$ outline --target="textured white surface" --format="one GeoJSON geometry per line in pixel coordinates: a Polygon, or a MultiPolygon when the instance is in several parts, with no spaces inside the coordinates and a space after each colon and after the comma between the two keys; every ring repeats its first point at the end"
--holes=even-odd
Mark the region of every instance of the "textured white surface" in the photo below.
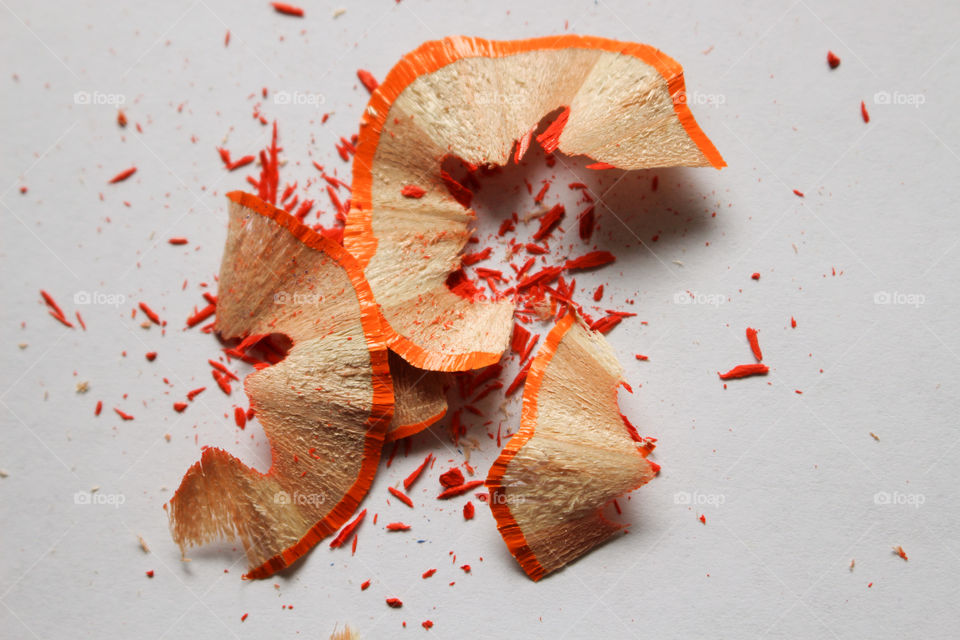
{"type": "MultiPolygon", "coordinates": [[[[956,630],[960,559],[956,463],[960,339],[955,329],[958,223],[957,6],[949,3],[646,3],[588,2],[462,3],[410,0],[355,3],[333,20],[331,4],[309,2],[305,20],[276,15],[265,2],[65,3],[59,7],[17,0],[0,6],[0,133],[4,142],[0,165],[0,354],[0,523],[0,637],[326,637],[336,624],[351,623],[367,638],[429,633],[436,637],[941,637],[956,630]],[[264,147],[268,132],[250,116],[258,90],[322,93],[321,109],[263,101],[266,116],[279,119],[289,181],[317,177],[308,157],[348,175],[332,144],[352,131],[368,96],[354,76],[362,66],[381,78],[400,55],[425,40],[456,33],[506,39],[562,32],[568,20],[570,31],[652,43],[684,64],[695,116],[730,164],[728,169],[660,171],[660,190],[649,193],[649,174],[627,177],[606,194],[597,244],[618,250],[618,264],[578,279],[581,295],[606,281],[609,306],[638,311],[609,337],[637,392],[620,400],[643,434],[659,437],[662,474],[623,505],[632,532],[535,585],[508,555],[485,505],[465,524],[458,502],[435,502],[436,475],[463,456],[445,449],[446,437],[418,436],[410,455],[382,470],[366,503],[380,518],[361,527],[357,554],[319,547],[291,573],[263,583],[242,582],[243,553],[226,548],[197,552],[182,565],[161,507],[202,444],[221,445],[263,469],[270,458],[257,423],[238,433],[229,417],[234,401],[216,391],[203,360],[218,353],[214,338],[180,328],[199,298],[198,283],[216,274],[225,230],[225,190],[244,187],[244,171],[226,174],[214,149],[225,139],[235,157],[264,147]],[[771,376],[720,385],[715,372],[751,359],[742,332],[757,327],[771,376]],[[387,491],[430,451],[442,461],[411,490],[417,509],[386,503],[387,491]],[[89,331],[68,331],[48,316],[37,293],[43,287],[70,313],[82,308],[89,331]],[[75,103],[78,92],[124,95],[130,126],[119,131],[113,106],[75,103]],[[128,314],[143,299],[169,321],[166,337],[128,314]],[[73,304],[78,291],[124,295],[121,306],[73,304]],[[209,388],[184,414],[174,414],[170,404],[200,384],[209,388]],[[76,504],[75,495],[98,485],[100,499],[123,504],[76,504]],[[407,534],[385,534],[382,526],[399,519],[414,526],[407,534]],[[119,186],[106,180],[134,163],[138,174],[119,186]],[[832,73],[824,62],[829,48],[844,60],[832,73]],[[677,292],[694,291],[697,303],[678,303],[677,292]],[[188,236],[187,247],[170,247],[167,237],[188,236]],[[871,123],[860,120],[859,101],[869,104],[871,123]],[[405,601],[402,610],[385,607],[390,595],[405,601]],[[87,395],[73,391],[80,380],[90,381],[87,395]],[[114,406],[137,416],[121,423],[114,406]],[[874,103],[878,91],[890,94],[890,104],[874,103]],[[911,560],[891,554],[902,543],[911,560]]],[[[482,475],[497,450],[478,425],[475,461],[482,475]]],[[[551,195],[573,201],[564,184],[575,179],[558,163],[551,195]]],[[[596,176],[574,169],[606,190],[620,174],[596,176]]]]}

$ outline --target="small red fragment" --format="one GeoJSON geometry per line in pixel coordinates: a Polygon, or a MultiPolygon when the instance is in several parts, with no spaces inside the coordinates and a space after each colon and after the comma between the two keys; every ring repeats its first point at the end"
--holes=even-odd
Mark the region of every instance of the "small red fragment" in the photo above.
{"type": "Polygon", "coordinates": [[[115,412],[125,421],[133,420],[135,417],[131,415],[124,412],[117,408],[114,408],[115,412]]]}
{"type": "Polygon", "coordinates": [[[147,352],[145,355],[146,359],[151,362],[155,360],[157,356],[157,352],[147,352]]]}
{"type": "Polygon", "coordinates": [[[404,523],[400,522],[394,522],[386,525],[386,529],[389,531],[406,531],[410,530],[410,526],[404,523]]]}
{"type": "Polygon", "coordinates": [[[718,373],[720,379],[725,380],[744,378],[755,375],[766,375],[769,371],[769,366],[759,364],[746,364],[737,366],[725,373],[718,373]]]}
{"type": "Polygon", "coordinates": [[[426,194],[426,189],[423,188],[416,185],[406,185],[401,189],[401,193],[404,197],[418,199],[422,197],[426,194]]]}
{"type": "Polygon", "coordinates": [[[465,564],[460,567],[465,573],[470,573],[471,571],[471,567],[469,564],[465,564]]]}
{"type": "Polygon", "coordinates": [[[596,162],[586,166],[587,169],[597,170],[601,170],[615,168],[615,166],[611,164],[604,162],[596,162]]]}
{"type": "Polygon", "coordinates": [[[908,560],[908,557],[902,546],[898,545],[897,547],[893,547],[894,552],[901,558],[906,561],[908,560]]]}
{"type": "Polygon", "coordinates": [[[188,406],[188,404],[183,402],[176,402],[173,404],[173,408],[179,413],[183,412],[188,406]]]}
{"type": "Polygon", "coordinates": [[[760,278],[760,273],[758,272],[754,272],[751,276],[752,279],[755,280],[759,280],[760,278]]]}
{"type": "Polygon", "coordinates": [[[797,324],[797,323],[794,317],[791,316],[791,328],[796,328],[797,324]]]}
{"type": "Polygon", "coordinates": [[[355,519],[343,527],[339,533],[329,545],[332,548],[338,548],[350,537],[365,517],[367,511],[365,508],[355,519]]]}
{"type": "Polygon", "coordinates": [[[371,93],[379,86],[379,82],[375,78],[372,73],[364,69],[357,69],[357,77],[369,92],[371,93]]]}
{"type": "Polygon", "coordinates": [[[435,624],[430,620],[425,620],[422,624],[423,628],[428,629],[432,628],[435,624]]]}
{"type": "Polygon", "coordinates": [[[401,600],[397,598],[386,598],[386,604],[393,608],[399,608],[403,606],[403,604],[401,600]]]}
{"type": "Polygon", "coordinates": [[[841,64],[841,59],[831,51],[828,50],[827,55],[827,61],[830,68],[833,69],[837,68],[841,64]]]}
{"type": "Polygon", "coordinates": [[[549,235],[560,221],[565,215],[565,207],[560,202],[552,207],[549,211],[540,218],[540,225],[538,230],[533,234],[533,238],[538,241],[549,235]]]}
{"type": "Polygon", "coordinates": [[[404,493],[393,487],[388,487],[388,491],[397,498],[408,506],[412,508],[413,506],[412,500],[406,495],[404,493]]]}
{"type": "Polygon", "coordinates": [[[570,108],[568,105],[545,130],[541,135],[537,136],[537,140],[541,145],[546,153],[551,153],[558,148],[561,135],[568,121],[570,113],[570,108]]]}
{"type": "Polygon", "coordinates": [[[432,458],[432,454],[428,453],[422,464],[416,469],[403,481],[404,489],[408,490],[418,478],[432,458]]]}
{"type": "Polygon", "coordinates": [[[442,169],[440,176],[453,198],[465,208],[469,208],[472,200],[473,195],[472,191],[460,183],[447,172],[442,169]]]}
{"type": "Polygon", "coordinates": [[[602,284],[598,286],[593,295],[593,300],[598,302],[602,299],[604,291],[604,286],[602,284]]]}
{"type": "Polygon", "coordinates": [[[608,251],[592,251],[582,256],[566,262],[564,266],[564,270],[586,269],[605,265],[614,262],[616,259],[614,255],[608,251]]]}
{"type": "Polygon", "coordinates": [[[152,323],[160,325],[161,321],[158,315],[144,302],[140,302],[139,307],[152,323]]]}
{"type": "Polygon", "coordinates": [[[95,416],[99,416],[102,410],[103,405],[102,401],[98,401],[95,410],[95,416]]]}
{"type": "Polygon", "coordinates": [[[447,488],[451,488],[464,484],[464,477],[462,473],[458,468],[455,467],[442,474],[439,479],[440,483],[447,488]]]}
{"type": "Polygon", "coordinates": [[[422,574],[422,579],[426,579],[432,577],[436,572],[436,570],[437,569],[433,568],[428,570],[422,574]]]}
{"type": "Polygon", "coordinates": [[[870,123],[870,117],[866,107],[864,101],[861,101],[861,113],[864,123],[870,123]]]}
{"type": "Polygon", "coordinates": [[[649,357],[645,355],[639,354],[635,354],[635,358],[640,361],[648,361],[649,357]]]}
{"type": "Polygon", "coordinates": [[[147,577],[149,578],[153,578],[154,576],[154,570],[149,570],[145,572],[147,577]]]}
{"type": "Polygon", "coordinates": [[[701,514],[699,517],[699,519],[702,524],[706,524],[706,520],[705,515],[701,514]]]}
{"type": "Polygon", "coordinates": [[[482,480],[475,480],[477,481],[472,481],[465,484],[447,489],[437,496],[437,499],[445,499],[461,495],[479,486],[483,485],[484,481],[482,480]]]}
{"type": "Polygon", "coordinates": [[[127,119],[122,109],[119,109],[117,115],[117,123],[121,128],[126,127],[127,123],[127,119]]]}
{"type": "Polygon", "coordinates": [[[240,429],[244,429],[246,424],[246,412],[240,407],[235,407],[235,420],[236,424],[240,429]]]}
{"type": "Polygon", "coordinates": [[[127,179],[133,175],[137,171],[137,167],[132,167],[119,173],[109,180],[107,184],[112,184],[121,182],[127,179]]]}
{"type": "Polygon", "coordinates": [[[793,189],[793,193],[797,196],[803,198],[801,197],[805,197],[803,192],[800,191],[796,189],[793,189]]]}
{"type": "Polygon", "coordinates": [[[169,244],[174,245],[184,245],[188,243],[188,239],[181,237],[176,237],[168,239],[169,244]]]}
{"type": "Polygon", "coordinates": [[[748,327],[746,330],[746,336],[753,354],[759,363],[763,360],[762,352],[759,345],[756,330],[748,327]]]}
{"type": "Polygon", "coordinates": [[[362,591],[368,589],[371,583],[371,579],[370,581],[369,579],[367,580],[361,584],[361,589],[362,591]]]}
{"type": "Polygon", "coordinates": [[[274,7],[275,11],[281,14],[297,17],[304,17],[304,10],[298,7],[284,3],[276,2],[269,3],[274,7]]]}
{"type": "Polygon", "coordinates": [[[475,512],[475,508],[472,502],[468,502],[464,506],[463,511],[463,515],[465,520],[470,520],[474,518],[475,512]]]}

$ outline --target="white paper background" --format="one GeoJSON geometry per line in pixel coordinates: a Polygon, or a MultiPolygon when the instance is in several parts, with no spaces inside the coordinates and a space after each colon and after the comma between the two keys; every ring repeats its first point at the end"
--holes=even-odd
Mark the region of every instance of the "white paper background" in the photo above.
{"type": "MultiPolygon", "coordinates": [[[[9,0],[0,10],[2,84],[0,366],[0,495],[0,637],[326,637],[336,624],[350,623],[368,638],[429,633],[435,637],[941,637],[956,634],[960,559],[956,492],[958,340],[956,330],[958,235],[957,5],[951,3],[461,2],[358,2],[334,20],[330,3],[304,2],[305,20],[276,15],[265,2],[39,3],[9,0]],[[183,565],[161,508],[204,444],[223,446],[262,469],[270,458],[258,423],[239,433],[228,416],[235,401],[214,388],[204,361],[218,353],[214,338],[181,326],[218,268],[224,232],[224,191],[244,187],[244,171],[226,174],[214,149],[225,142],[235,157],[263,148],[269,132],[250,117],[259,89],[318,92],[326,98],[321,110],[264,103],[264,114],[280,121],[286,180],[316,178],[312,158],[350,179],[332,144],[353,130],[368,96],[354,75],[362,66],[381,79],[400,56],[423,41],[457,33],[505,39],[560,33],[568,31],[652,43],[683,63],[689,90],[713,104],[693,104],[694,115],[731,165],[726,170],[661,170],[659,192],[649,193],[649,174],[626,177],[605,194],[596,243],[617,250],[618,264],[578,279],[581,300],[599,282],[608,282],[605,305],[639,312],[609,335],[636,393],[620,402],[644,434],[660,437],[661,476],[621,504],[632,531],[537,585],[528,580],[508,554],[485,505],[465,524],[458,502],[433,501],[439,472],[462,460],[438,426],[379,475],[366,504],[380,521],[362,525],[357,556],[320,546],[291,572],[264,582],[241,582],[244,558],[228,546],[198,551],[183,565]],[[742,332],[756,326],[772,375],[721,386],[715,372],[752,359],[742,332]],[[442,462],[412,490],[417,509],[387,503],[387,492],[430,451],[442,462]],[[89,331],[67,331],[48,316],[37,292],[50,290],[67,312],[82,308],[89,331]],[[130,126],[119,131],[113,106],[75,103],[77,92],[124,95],[130,126]],[[143,299],[170,322],[165,337],[128,314],[143,299]],[[77,291],[123,294],[123,306],[72,304],[77,291]],[[124,496],[122,506],[76,504],[74,495],[96,486],[100,496],[124,496]],[[200,384],[209,388],[183,415],[170,406],[200,384]],[[723,304],[677,304],[676,294],[687,290],[723,304]],[[414,525],[410,534],[385,534],[381,526],[397,519],[414,525]],[[140,170],[121,186],[105,182],[131,164],[140,170]],[[824,62],[829,48],[844,60],[832,73],[824,62]],[[859,101],[869,104],[871,123],[860,121],[859,101]],[[187,247],[170,247],[167,237],[188,236],[187,247]],[[875,93],[888,91],[894,104],[875,104],[875,93]],[[901,543],[911,558],[905,563],[890,550],[901,543]],[[383,604],[392,595],[405,601],[398,611],[383,604]],[[81,379],[92,387],[84,396],[73,391],[81,379]],[[894,504],[877,504],[876,493],[887,492],[894,504]],[[153,552],[142,553],[136,535],[144,536],[153,552]],[[120,422],[115,405],[137,416],[120,422]]],[[[531,207],[518,182],[556,176],[548,202],[574,200],[565,183],[586,178],[602,194],[621,174],[598,175],[569,164],[507,172],[515,207],[531,207]]],[[[484,427],[474,426],[479,478],[497,452],[484,427]]],[[[478,198],[491,214],[503,202],[482,192],[478,198]]],[[[583,251],[568,216],[570,253],[583,251]]],[[[514,404],[505,428],[518,422],[514,404]]]]}

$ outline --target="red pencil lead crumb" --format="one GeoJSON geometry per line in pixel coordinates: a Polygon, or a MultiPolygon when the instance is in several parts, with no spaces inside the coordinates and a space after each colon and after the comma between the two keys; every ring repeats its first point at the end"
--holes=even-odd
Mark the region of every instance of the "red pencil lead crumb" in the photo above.
{"type": "Polygon", "coordinates": [[[752,279],[755,280],[759,280],[760,278],[760,273],[758,272],[754,272],[751,276],[752,279]]]}
{"type": "Polygon", "coordinates": [[[407,505],[407,506],[412,508],[413,506],[412,500],[406,495],[404,493],[393,487],[388,487],[388,491],[398,499],[407,505]]]}
{"type": "Polygon", "coordinates": [[[173,407],[178,413],[182,412],[187,408],[188,404],[183,402],[174,402],[173,407]]]}
{"type": "Polygon", "coordinates": [[[401,600],[397,598],[386,598],[386,604],[393,608],[399,608],[403,606],[403,604],[401,600]]]}
{"type": "Polygon", "coordinates": [[[112,184],[121,182],[127,179],[133,175],[137,171],[137,167],[132,167],[119,173],[109,180],[107,184],[112,184]]]}
{"type": "Polygon", "coordinates": [[[832,52],[828,50],[827,55],[827,61],[830,69],[834,69],[838,67],[841,63],[841,59],[832,52]]]}
{"type": "Polygon", "coordinates": [[[410,530],[410,526],[404,523],[400,522],[394,522],[386,525],[386,529],[389,531],[406,531],[410,530]]]}
{"type": "Polygon", "coordinates": [[[474,518],[475,512],[475,508],[472,502],[468,502],[464,505],[463,512],[463,516],[465,520],[470,520],[474,518]]]}
{"type": "Polygon", "coordinates": [[[649,360],[648,356],[640,354],[635,354],[635,358],[640,361],[645,361],[649,360]]]}
{"type": "Polygon", "coordinates": [[[403,480],[404,489],[408,490],[419,477],[432,458],[432,454],[428,453],[422,464],[403,480]]]}
{"type": "Polygon", "coordinates": [[[435,624],[430,620],[426,620],[422,622],[422,624],[423,628],[428,629],[432,628],[435,624]]]}
{"type": "Polygon", "coordinates": [[[371,579],[370,581],[369,579],[367,580],[361,584],[361,589],[362,591],[368,589],[371,583],[371,579]]]}
{"type": "Polygon", "coordinates": [[[416,185],[404,185],[401,190],[401,194],[405,197],[417,199],[421,198],[426,193],[425,189],[416,185]]]}
{"type": "Polygon", "coordinates": [[[134,416],[131,415],[124,412],[117,408],[113,410],[125,421],[129,421],[134,419],[134,416]]]}
{"type": "Polygon", "coordinates": [[[699,519],[701,523],[705,525],[706,523],[706,519],[704,514],[701,514],[698,519],[699,519]]]}
{"type": "Polygon", "coordinates": [[[117,111],[117,124],[122,128],[126,127],[127,123],[127,119],[122,109],[117,111]]]}
{"type": "Polygon", "coordinates": [[[608,169],[615,168],[615,166],[611,164],[604,162],[596,162],[586,166],[587,169],[598,170],[608,169]]]}
{"type": "Polygon", "coordinates": [[[367,511],[365,508],[355,519],[343,527],[339,533],[329,545],[332,548],[338,548],[351,536],[365,517],[367,511]]]}
{"type": "Polygon", "coordinates": [[[756,330],[748,327],[746,330],[746,336],[753,354],[759,363],[763,358],[758,341],[756,330]]]}
{"type": "Polygon", "coordinates": [[[440,483],[447,488],[451,488],[464,484],[464,477],[462,473],[458,468],[454,467],[442,474],[439,478],[440,483]]]}
{"type": "Polygon", "coordinates": [[[426,579],[431,577],[436,573],[436,569],[435,568],[425,571],[422,575],[422,579],[426,579]]]}
{"type": "Polygon", "coordinates": [[[737,366],[725,373],[718,373],[721,380],[726,380],[743,378],[755,375],[766,375],[769,371],[769,367],[762,364],[746,364],[737,366]]]}
{"type": "Polygon", "coordinates": [[[188,243],[188,239],[181,237],[176,237],[168,239],[168,243],[172,245],[184,245],[188,243]]]}
{"type": "Polygon", "coordinates": [[[145,572],[147,577],[149,578],[153,578],[154,576],[154,570],[149,570],[145,572]]]}
{"type": "Polygon", "coordinates": [[[444,491],[436,497],[438,499],[445,499],[461,495],[483,484],[484,480],[477,480],[455,487],[453,487],[444,491]]]}
{"type": "Polygon", "coordinates": [[[870,123],[870,117],[866,107],[864,101],[861,101],[861,115],[864,123],[870,123]]]}
{"type": "Polygon", "coordinates": [[[95,409],[95,416],[99,416],[102,410],[103,405],[102,401],[98,401],[96,406],[95,409]]]}
{"type": "Polygon", "coordinates": [[[362,69],[358,69],[356,73],[358,78],[368,91],[372,93],[379,85],[379,83],[373,75],[373,74],[366,70],[362,69]]]}
{"type": "Polygon", "coordinates": [[[465,564],[460,567],[465,573],[470,573],[471,571],[471,567],[469,564],[465,564]]]}
{"type": "Polygon", "coordinates": [[[899,546],[893,547],[893,549],[895,554],[907,562],[908,557],[903,548],[904,547],[897,545],[899,546]]]}
{"type": "Polygon", "coordinates": [[[797,324],[797,323],[794,317],[791,316],[790,322],[792,328],[796,328],[797,324]]]}
{"type": "Polygon", "coordinates": [[[147,352],[145,355],[146,359],[151,362],[155,360],[157,356],[157,352],[147,352]]]}
{"type": "Polygon", "coordinates": [[[793,189],[793,193],[797,196],[803,198],[801,197],[805,197],[803,192],[800,191],[796,189],[793,189]]]}
{"type": "Polygon", "coordinates": [[[271,4],[277,13],[290,16],[299,17],[304,17],[304,10],[296,6],[278,2],[271,2],[271,4]]]}

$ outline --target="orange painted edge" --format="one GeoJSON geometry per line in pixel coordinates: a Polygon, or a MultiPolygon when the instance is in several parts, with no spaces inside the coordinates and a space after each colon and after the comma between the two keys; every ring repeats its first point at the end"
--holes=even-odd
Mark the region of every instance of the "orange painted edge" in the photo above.
{"type": "Polygon", "coordinates": [[[278,223],[304,244],[329,256],[342,267],[347,274],[355,290],[361,310],[361,322],[370,354],[372,370],[373,396],[364,447],[364,459],[357,479],[344,496],[325,517],[312,526],[297,542],[244,575],[244,579],[263,579],[287,567],[304,555],[321,540],[339,529],[352,515],[369,490],[377,469],[385,435],[393,413],[393,393],[386,346],[383,340],[383,328],[380,322],[379,311],[370,288],[357,261],[340,245],[322,236],[298,222],[296,218],[251,194],[240,191],[234,191],[227,194],[228,199],[278,223]]]}
{"type": "Polygon", "coordinates": [[[385,435],[385,444],[408,437],[420,432],[439,421],[447,414],[448,408],[444,408],[442,411],[420,422],[402,425],[394,429],[388,430],[385,435]]]}
{"type": "MultiPolygon", "coordinates": [[[[406,87],[419,77],[433,72],[457,60],[468,57],[502,57],[541,49],[586,48],[631,55],[654,67],[667,82],[675,112],[687,134],[713,166],[718,169],[727,166],[720,153],[698,125],[685,101],[677,98],[686,94],[682,66],[673,59],[650,45],[618,41],[600,37],[565,34],[512,41],[492,41],[474,37],[458,36],[427,42],[402,57],[372,94],[364,114],[353,165],[351,208],[344,231],[344,243],[365,270],[376,250],[377,240],[372,231],[372,165],[386,118],[393,103],[406,87]]],[[[499,360],[500,355],[491,361],[492,354],[462,354],[454,356],[428,352],[397,332],[381,315],[390,336],[390,346],[410,363],[429,370],[427,352],[442,370],[454,371],[478,368],[499,360]]]]}
{"type": "Polygon", "coordinates": [[[388,346],[410,364],[423,370],[455,372],[482,368],[497,363],[502,358],[502,353],[474,352],[455,354],[446,354],[427,350],[393,330],[386,318],[381,314],[381,320],[389,333],[388,338],[388,346]]]}
{"type": "Polygon", "coordinates": [[[490,492],[489,504],[499,531],[511,553],[532,580],[539,581],[547,572],[529,546],[523,533],[509,508],[506,489],[502,484],[503,478],[509,464],[516,454],[535,434],[538,411],[538,397],[545,372],[560,343],[575,321],[574,315],[570,312],[556,324],[540,347],[531,365],[525,382],[522,406],[520,430],[513,435],[491,467],[485,482],[490,492]]]}

